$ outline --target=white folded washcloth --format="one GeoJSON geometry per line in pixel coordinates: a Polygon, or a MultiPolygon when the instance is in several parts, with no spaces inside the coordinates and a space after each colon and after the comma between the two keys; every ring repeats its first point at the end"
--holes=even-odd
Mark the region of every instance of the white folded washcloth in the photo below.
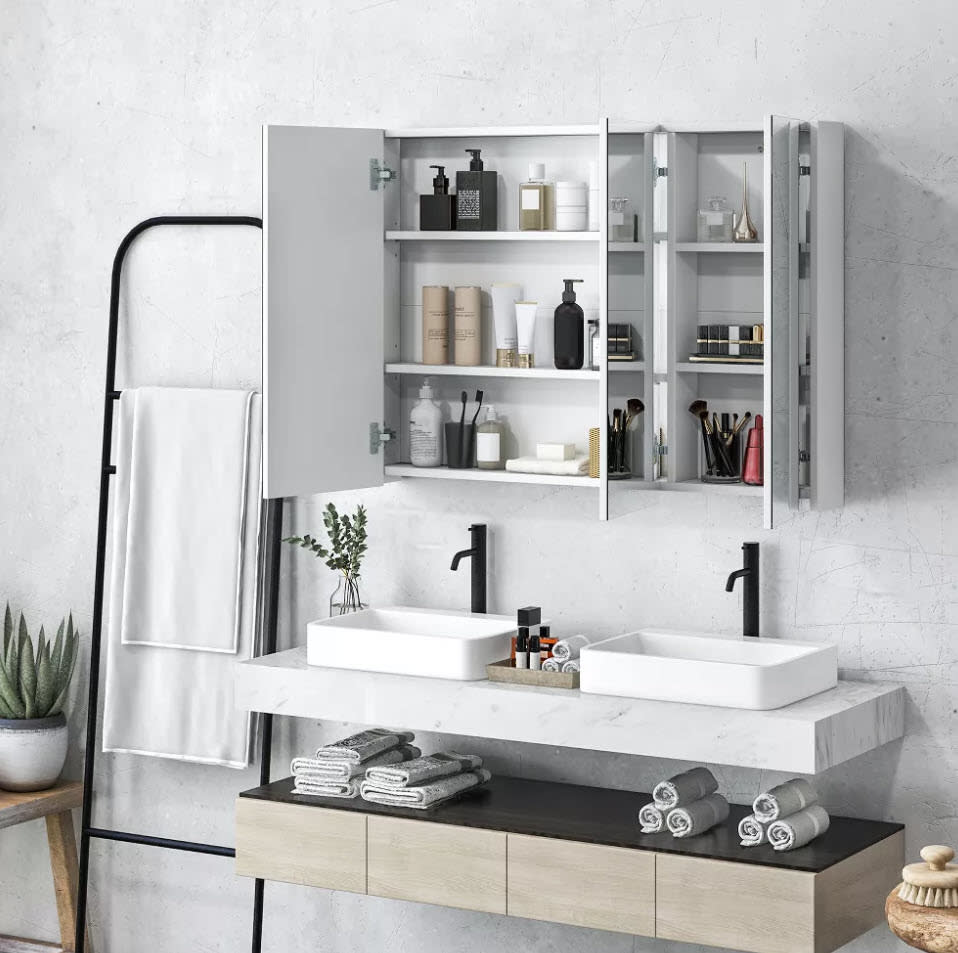
{"type": "Polygon", "coordinates": [[[522,457],[506,460],[505,467],[506,471],[550,475],[587,475],[589,460],[588,455],[580,455],[570,460],[541,460],[535,457],[522,457]]]}
{"type": "Polygon", "coordinates": [[[464,771],[475,771],[482,767],[482,760],[479,756],[452,752],[438,752],[428,756],[422,756],[398,765],[390,766],[377,764],[369,766],[366,771],[366,779],[372,786],[390,789],[417,786],[428,781],[460,773],[464,771]]]}
{"type": "Polygon", "coordinates": [[[785,851],[801,847],[827,831],[830,825],[829,814],[818,804],[812,804],[807,808],[775,821],[769,825],[767,832],[769,842],[776,851],[785,851]]]}
{"type": "Polygon", "coordinates": [[[580,661],[577,659],[571,659],[562,663],[561,670],[564,673],[576,673],[580,672],[580,661]]]}
{"type": "Polygon", "coordinates": [[[647,834],[656,833],[660,833],[666,829],[666,818],[665,813],[656,806],[654,802],[650,802],[642,807],[639,812],[639,821],[642,832],[647,834]]]}
{"type": "Polygon", "coordinates": [[[560,662],[564,662],[573,659],[577,659],[582,648],[590,644],[594,641],[591,637],[584,634],[577,634],[560,640],[553,646],[552,651],[553,656],[560,662]]]}
{"type": "Polygon", "coordinates": [[[758,846],[767,843],[767,824],[759,820],[753,815],[748,815],[739,822],[738,829],[738,833],[740,838],[741,846],[746,847],[758,846]]]}
{"type": "Polygon", "coordinates": [[[346,781],[364,774],[371,765],[387,765],[408,762],[420,757],[421,749],[411,745],[404,745],[375,756],[364,762],[297,757],[292,760],[290,769],[295,778],[305,777],[317,781],[346,781]]]}
{"type": "Polygon", "coordinates": [[[543,671],[547,671],[555,673],[559,673],[561,670],[561,666],[558,660],[554,657],[549,657],[543,661],[541,667],[543,671]]]}
{"type": "Polygon", "coordinates": [[[695,802],[717,791],[718,783],[712,773],[706,767],[696,767],[657,784],[652,793],[654,803],[661,810],[669,810],[695,802]]]}
{"type": "Polygon", "coordinates": [[[324,781],[299,776],[295,781],[292,793],[310,796],[318,796],[348,799],[358,797],[360,792],[360,782],[358,778],[342,781],[328,780],[324,781]]]}
{"type": "Polygon", "coordinates": [[[367,801],[386,805],[419,809],[425,809],[449,800],[465,791],[475,788],[487,782],[491,778],[491,774],[486,768],[442,778],[422,786],[394,788],[376,785],[367,780],[363,781],[360,790],[361,796],[367,801]]]}
{"type": "Polygon", "coordinates": [[[702,834],[718,824],[722,823],[729,817],[729,804],[724,797],[715,792],[690,804],[672,810],[667,814],[666,823],[671,833],[678,838],[682,838],[702,834]]]}
{"type": "Polygon", "coordinates": [[[324,746],[316,751],[315,758],[319,760],[344,761],[359,763],[364,763],[379,754],[413,741],[415,737],[414,733],[406,731],[396,731],[380,728],[372,728],[324,746]]]}
{"type": "Polygon", "coordinates": [[[758,795],[753,803],[753,813],[758,820],[767,823],[789,816],[818,802],[818,794],[814,787],[804,778],[794,778],[758,795]]]}

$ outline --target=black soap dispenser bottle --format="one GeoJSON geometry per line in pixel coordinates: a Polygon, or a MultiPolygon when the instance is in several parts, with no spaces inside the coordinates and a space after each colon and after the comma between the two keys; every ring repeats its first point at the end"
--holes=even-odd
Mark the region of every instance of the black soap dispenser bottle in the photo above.
{"type": "Polygon", "coordinates": [[[456,215],[456,230],[470,230],[493,231],[497,230],[497,186],[498,174],[493,171],[485,171],[480,149],[466,149],[472,157],[468,171],[458,171],[456,177],[457,192],[456,215]]]}
{"type": "Polygon", "coordinates": [[[554,318],[554,361],[556,369],[567,370],[577,370],[583,368],[584,358],[584,311],[576,302],[576,295],[573,287],[574,283],[581,283],[582,279],[564,279],[565,289],[562,295],[562,303],[556,308],[554,318]]]}
{"type": "Polygon", "coordinates": [[[445,175],[445,166],[431,164],[430,168],[438,170],[433,180],[433,187],[434,191],[432,195],[425,194],[420,196],[420,230],[454,230],[456,223],[456,196],[448,194],[449,180],[445,175]]]}

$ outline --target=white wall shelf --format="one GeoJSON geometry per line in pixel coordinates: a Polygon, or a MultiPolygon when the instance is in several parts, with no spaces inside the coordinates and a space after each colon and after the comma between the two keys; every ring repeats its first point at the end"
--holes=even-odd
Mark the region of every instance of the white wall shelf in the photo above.
{"type": "Polygon", "coordinates": [[[636,372],[644,372],[646,368],[645,361],[608,361],[608,371],[611,373],[636,372]]]}
{"type": "Polygon", "coordinates": [[[608,249],[610,253],[644,253],[646,247],[643,242],[608,242],[608,249]]]}
{"type": "Polygon", "coordinates": [[[423,242],[509,242],[560,243],[597,243],[600,238],[600,232],[546,231],[454,231],[386,230],[385,235],[386,241],[423,242]]]}
{"type": "Polygon", "coordinates": [[[797,773],[815,774],[903,736],[905,695],[903,688],[889,683],[841,681],[836,688],[775,711],[755,711],[587,694],[572,690],[515,686],[487,681],[458,681],[308,667],[304,646],[236,665],[236,706],[245,710],[364,725],[394,725],[452,734],[797,773]]]}
{"type": "Polygon", "coordinates": [[[765,246],[760,242],[753,243],[695,242],[676,242],[675,247],[676,252],[691,253],[738,253],[762,254],[765,246]]]}
{"type": "Polygon", "coordinates": [[[761,377],[764,373],[764,364],[740,364],[713,362],[690,362],[677,362],[676,367],[677,372],[688,374],[707,374],[753,376],[761,377]]]}
{"type": "Polygon", "coordinates": [[[504,470],[452,469],[445,467],[415,467],[408,463],[386,465],[385,470],[386,477],[401,478],[418,478],[475,482],[561,486],[585,489],[597,489],[601,481],[585,476],[573,476],[509,472],[504,470]]]}
{"type": "Polygon", "coordinates": [[[384,372],[391,374],[422,376],[434,376],[523,379],[555,380],[589,382],[598,382],[600,377],[599,371],[585,370],[564,370],[546,367],[540,368],[507,368],[488,366],[430,365],[417,363],[386,363],[384,372]]]}

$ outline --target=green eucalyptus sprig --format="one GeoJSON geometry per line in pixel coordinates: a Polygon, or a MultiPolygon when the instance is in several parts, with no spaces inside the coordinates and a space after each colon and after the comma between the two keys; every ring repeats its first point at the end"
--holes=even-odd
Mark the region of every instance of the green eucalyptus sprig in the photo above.
{"type": "Polygon", "coordinates": [[[71,612],[68,620],[61,621],[53,646],[46,640],[44,628],[40,628],[36,653],[22,612],[16,632],[10,607],[7,603],[4,619],[2,651],[0,658],[0,718],[13,719],[29,719],[49,717],[61,713],[76,662],[79,644],[78,632],[74,628],[71,612]]]}

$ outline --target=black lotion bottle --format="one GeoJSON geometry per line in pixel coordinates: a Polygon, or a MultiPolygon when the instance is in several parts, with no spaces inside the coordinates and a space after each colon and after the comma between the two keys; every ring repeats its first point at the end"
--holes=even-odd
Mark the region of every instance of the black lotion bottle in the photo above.
{"type": "Polygon", "coordinates": [[[433,165],[429,168],[436,169],[437,173],[433,180],[434,195],[420,195],[420,230],[454,230],[456,222],[456,196],[448,194],[449,180],[444,174],[445,170],[442,165],[433,165]]]}
{"type": "Polygon", "coordinates": [[[554,318],[554,364],[557,369],[566,370],[577,370],[583,368],[584,358],[584,311],[576,302],[576,296],[573,287],[574,283],[581,283],[582,279],[564,279],[565,289],[562,295],[562,303],[556,308],[554,318]]]}
{"type": "Polygon", "coordinates": [[[497,190],[498,172],[484,170],[480,149],[466,149],[472,157],[468,171],[458,171],[456,177],[457,192],[456,230],[470,230],[493,231],[497,230],[497,211],[498,203],[497,190]]]}

